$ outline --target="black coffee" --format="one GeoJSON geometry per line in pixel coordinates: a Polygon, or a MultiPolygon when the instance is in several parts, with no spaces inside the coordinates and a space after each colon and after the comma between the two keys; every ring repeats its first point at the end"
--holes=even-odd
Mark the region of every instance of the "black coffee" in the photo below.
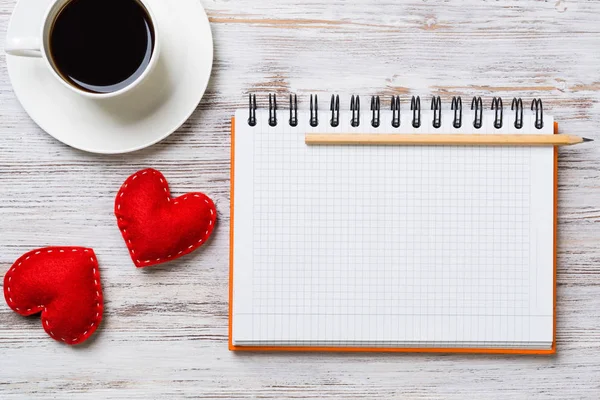
{"type": "Polygon", "coordinates": [[[60,11],[56,18],[50,34],[50,54],[56,69],[65,79],[77,87],[92,93],[110,93],[121,89],[132,83],[143,73],[150,61],[154,46],[154,28],[146,10],[137,0],[72,0],[60,11]]]}

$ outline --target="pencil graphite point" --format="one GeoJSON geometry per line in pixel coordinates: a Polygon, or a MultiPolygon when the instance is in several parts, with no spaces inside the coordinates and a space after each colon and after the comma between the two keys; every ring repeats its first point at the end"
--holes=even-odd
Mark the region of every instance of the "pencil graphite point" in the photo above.
{"type": "Polygon", "coordinates": [[[588,138],[583,138],[583,142],[589,142],[594,141],[594,139],[588,138]]]}

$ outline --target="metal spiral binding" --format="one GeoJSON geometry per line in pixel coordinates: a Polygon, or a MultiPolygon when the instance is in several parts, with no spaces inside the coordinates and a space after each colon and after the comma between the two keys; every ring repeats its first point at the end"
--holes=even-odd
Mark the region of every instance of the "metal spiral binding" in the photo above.
{"type": "MultiPolygon", "coordinates": [[[[455,114],[451,125],[456,129],[461,128],[463,123],[463,108],[461,96],[453,96],[451,104],[451,109],[455,114]]],[[[431,100],[432,120],[432,127],[438,130],[442,125],[442,104],[440,96],[433,96],[431,100]]],[[[501,97],[493,97],[491,108],[494,113],[493,127],[500,130],[504,125],[503,117],[503,101],[501,97]]],[[[479,130],[483,125],[483,102],[481,96],[472,97],[471,108],[474,112],[473,126],[479,130]]],[[[372,113],[371,124],[375,129],[381,126],[381,107],[380,96],[371,96],[370,109],[372,113]]],[[[535,115],[534,125],[536,129],[544,128],[543,105],[541,98],[534,98],[531,103],[531,110],[535,115]]],[[[515,113],[514,124],[515,129],[522,129],[524,109],[522,98],[512,98],[511,109],[515,113]]],[[[400,96],[392,96],[390,108],[392,112],[391,124],[393,128],[399,128],[401,124],[401,117],[400,96]]],[[[298,111],[298,99],[296,94],[289,94],[289,125],[296,128],[299,124],[298,111]]],[[[360,96],[352,95],[350,104],[351,118],[350,123],[352,127],[360,127],[360,96]]],[[[412,112],[412,127],[421,128],[421,104],[419,96],[412,96],[410,108],[412,112]]],[[[340,100],[339,95],[332,95],[330,105],[331,116],[330,125],[337,128],[340,124],[340,100]]],[[[277,113],[278,108],[276,93],[269,93],[269,103],[268,124],[272,127],[278,126],[277,113]]],[[[257,125],[257,100],[255,94],[249,94],[249,116],[247,121],[249,126],[253,127],[257,125]]],[[[318,116],[318,98],[317,94],[310,94],[310,126],[317,127],[319,123],[318,116]]]]}
{"type": "Polygon", "coordinates": [[[532,100],[531,109],[533,111],[535,106],[535,117],[536,115],[535,123],[534,125],[536,129],[542,129],[544,125],[543,120],[543,109],[542,100],[538,98],[539,99],[534,99],[532,100]]]}
{"type": "Polygon", "coordinates": [[[511,110],[515,110],[515,120],[514,125],[516,129],[521,129],[523,126],[523,106],[522,99],[520,98],[513,98],[511,106],[511,110]]]}
{"type": "Polygon", "coordinates": [[[460,96],[456,97],[456,96],[452,98],[451,109],[452,110],[454,111],[453,128],[457,129],[461,128],[462,124],[462,100],[460,96]]]}
{"type": "Polygon", "coordinates": [[[392,118],[392,122],[391,123],[393,128],[399,128],[401,123],[400,114],[400,97],[398,96],[392,96],[391,103],[392,118]]]}
{"type": "Polygon", "coordinates": [[[256,95],[250,94],[249,95],[249,115],[248,122],[249,126],[253,126],[252,127],[256,125],[256,111],[257,107],[256,102],[256,95]]]}
{"type": "Polygon", "coordinates": [[[503,103],[501,97],[494,97],[492,101],[491,110],[495,110],[495,117],[494,122],[493,124],[496,129],[498,129],[502,128],[503,124],[503,103]]]}
{"type": "Polygon", "coordinates": [[[313,103],[313,96],[311,93],[310,100],[310,124],[313,128],[314,127],[318,126],[318,99],[317,95],[314,95],[314,106],[313,103]]]}
{"type": "Polygon", "coordinates": [[[471,110],[475,110],[474,117],[473,125],[476,129],[480,129],[482,127],[483,107],[482,101],[481,97],[473,97],[471,105],[471,110]]]}
{"type": "Polygon", "coordinates": [[[377,128],[380,126],[380,97],[378,96],[372,96],[371,99],[371,106],[370,108],[372,112],[372,118],[371,123],[372,127],[377,128]]]}
{"type": "Polygon", "coordinates": [[[269,94],[269,118],[268,122],[271,127],[275,127],[277,124],[277,107],[276,94],[269,94]]]}
{"type": "Polygon", "coordinates": [[[411,103],[411,109],[413,112],[412,126],[415,128],[419,128],[421,125],[421,109],[420,98],[418,95],[415,99],[415,96],[412,96],[411,103]]]}
{"type": "Polygon", "coordinates": [[[330,123],[332,127],[336,127],[339,126],[340,107],[339,96],[340,95],[332,95],[331,98],[330,110],[331,112],[331,118],[330,123]]]}
{"type": "Polygon", "coordinates": [[[356,96],[352,95],[351,100],[350,109],[352,112],[351,126],[354,127],[358,127],[360,124],[360,99],[358,95],[356,96]]]}
{"type": "Polygon", "coordinates": [[[290,103],[290,107],[289,111],[290,115],[289,122],[290,126],[295,127],[298,125],[298,116],[297,95],[295,94],[290,94],[290,98],[289,99],[290,103]]]}
{"type": "Polygon", "coordinates": [[[440,96],[434,96],[432,99],[431,104],[431,108],[433,111],[433,117],[432,124],[435,129],[437,129],[441,127],[441,100],[440,96]]]}

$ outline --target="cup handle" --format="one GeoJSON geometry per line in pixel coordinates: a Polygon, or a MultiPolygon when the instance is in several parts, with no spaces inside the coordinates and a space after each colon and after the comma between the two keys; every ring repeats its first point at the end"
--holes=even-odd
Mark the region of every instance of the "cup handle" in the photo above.
{"type": "Polygon", "coordinates": [[[40,41],[38,38],[29,37],[27,38],[20,38],[10,38],[7,42],[5,48],[6,53],[11,55],[24,57],[28,57],[41,58],[42,56],[40,41]]]}

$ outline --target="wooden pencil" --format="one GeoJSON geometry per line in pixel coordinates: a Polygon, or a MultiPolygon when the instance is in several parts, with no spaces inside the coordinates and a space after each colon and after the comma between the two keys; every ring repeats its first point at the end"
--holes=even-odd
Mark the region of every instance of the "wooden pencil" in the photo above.
{"type": "Polygon", "coordinates": [[[591,141],[593,140],[572,135],[558,134],[550,135],[528,134],[519,135],[511,134],[427,134],[343,134],[320,134],[310,133],[305,135],[305,143],[309,145],[460,145],[471,146],[475,145],[490,146],[564,146],[591,141]]]}

